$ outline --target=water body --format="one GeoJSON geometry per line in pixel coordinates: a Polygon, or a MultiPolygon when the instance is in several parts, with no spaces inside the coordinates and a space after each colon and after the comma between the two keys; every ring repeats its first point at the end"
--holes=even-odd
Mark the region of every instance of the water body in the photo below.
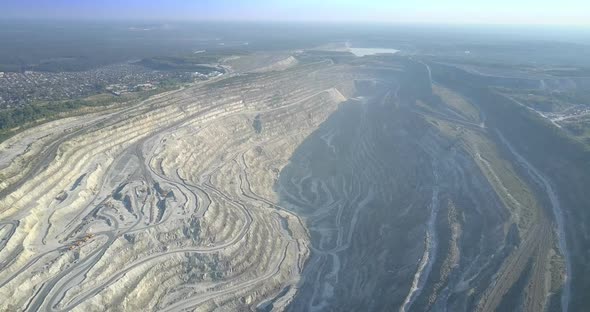
{"type": "Polygon", "coordinates": [[[355,55],[360,57],[368,55],[385,54],[394,54],[400,51],[395,49],[379,48],[348,48],[348,51],[354,54],[355,55]]]}

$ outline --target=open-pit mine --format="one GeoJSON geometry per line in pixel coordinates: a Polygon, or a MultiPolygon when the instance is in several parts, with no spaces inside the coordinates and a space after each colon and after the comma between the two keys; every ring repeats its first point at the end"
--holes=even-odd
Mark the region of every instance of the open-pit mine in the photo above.
{"type": "MultiPolygon", "coordinates": [[[[571,225],[575,217],[582,221],[587,176],[557,153],[569,147],[557,139],[550,123],[489,87],[504,81],[431,59],[392,54],[355,56],[349,52],[301,51],[255,69],[229,71],[224,75],[127,105],[117,104],[100,111],[51,121],[21,132],[0,144],[0,311],[514,311],[576,311],[587,302],[588,270],[581,264],[590,258],[585,248],[590,236],[583,223],[571,225]],[[542,133],[544,140],[526,138],[528,133],[542,133]],[[564,188],[565,178],[577,186],[564,188]]],[[[588,159],[583,152],[570,147],[571,159],[588,159]]]]}

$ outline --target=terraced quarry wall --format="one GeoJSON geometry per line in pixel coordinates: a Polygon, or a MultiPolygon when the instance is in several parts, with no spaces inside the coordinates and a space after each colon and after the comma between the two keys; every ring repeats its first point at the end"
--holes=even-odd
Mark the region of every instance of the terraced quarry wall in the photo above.
{"type": "Polygon", "coordinates": [[[199,311],[274,310],[308,311],[321,310],[412,310],[489,311],[510,305],[532,312],[548,306],[559,308],[568,269],[555,220],[543,174],[532,169],[511,135],[500,135],[488,109],[441,82],[428,64],[402,57],[367,57],[343,63],[289,61],[288,66],[220,79],[154,97],[133,107],[113,108],[111,112],[56,121],[22,133],[0,145],[0,310],[18,311],[191,310],[199,311]]]}
{"type": "MultiPolygon", "coordinates": [[[[256,305],[263,299],[298,281],[301,268],[309,252],[307,231],[299,217],[274,205],[271,189],[274,179],[295,146],[345,100],[338,88],[347,89],[346,68],[327,68],[323,62],[285,72],[230,78],[219,83],[196,87],[152,99],[136,107],[119,110],[102,119],[91,116],[54,123],[43,128],[48,134],[46,143],[37,141],[20,153],[7,154],[9,165],[2,170],[5,185],[13,184],[12,189],[1,201],[3,246],[2,251],[1,292],[3,309],[49,310],[160,309],[174,310],[185,307],[209,308],[220,305],[227,309],[256,305]],[[251,124],[257,115],[265,129],[258,134],[251,124]],[[48,160],[44,158],[53,138],[58,147],[48,160]],[[19,171],[14,168],[31,161],[19,171]],[[343,80],[333,79],[337,72],[343,80]],[[59,135],[64,128],[67,136],[59,135]],[[26,169],[35,171],[29,176],[26,169]],[[44,163],[37,167],[35,161],[44,163]]],[[[6,151],[15,143],[11,141],[2,145],[6,151]]]]}
{"type": "MultiPolygon", "coordinates": [[[[567,279],[565,288],[553,290],[549,305],[549,310],[558,310],[568,307],[575,311],[587,306],[586,294],[589,288],[587,261],[588,257],[587,248],[590,236],[586,225],[589,219],[587,208],[590,204],[590,198],[585,190],[588,183],[589,162],[590,156],[588,149],[545,119],[511,101],[494,90],[495,84],[481,84],[472,79],[472,75],[448,66],[437,66],[437,79],[478,103],[486,117],[486,124],[494,130],[507,155],[516,155],[517,161],[516,169],[520,171],[523,177],[528,178],[536,189],[537,196],[545,212],[553,221],[551,228],[559,237],[554,238],[557,248],[550,253],[565,253],[567,259],[551,260],[566,271],[567,279]]],[[[554,272],[552,278],[564,279],[563,272],[558,274],[554,272]]]]}
{"type": "Polygon", "coordinates": [[[401,63],[405,70],[401,73],[380,74],[376,87],[365,93],[370,95],[346,103],[297,149],[277,185],[285,205],[308,220],[312,244],[311,258],[304,271],[303,286],[291,310],[320,310],[331,308],[338,310],[422,310],[435,309],[490,311],[507,304],[515,292],[522,293],[514,304],[532,310],[545,305],[543,297],[551,292],[550,287],[559,288],[563,281],[556,279],[549,285],[545,282],[551,271],[561,272],[561,266],[549,263],[553,234],[533,186],[516,169],[511,156],[504,153],[497,140],[478,113],[478,107],[449,90],[430,81],[429,69],[422,63],[406,61],[401,63]],[[536,275],[528,280],[534,287],[517,283],[531,257],[535,257],[536,275]],[[537,238],[546,243],[541,247],[537,238]]]}

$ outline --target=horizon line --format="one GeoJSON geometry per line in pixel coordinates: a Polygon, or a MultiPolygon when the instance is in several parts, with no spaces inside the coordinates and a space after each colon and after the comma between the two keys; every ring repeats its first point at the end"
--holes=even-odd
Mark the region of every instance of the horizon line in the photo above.
{"type": "Polygon", "coordinates": [[[238,23],[261,24],[268,23],[291,24],[312,24],[341,25],[345,24],[358,25],[372,25],[419,26],[437,26],[464,27],[468,26],[483,27],[546,27],[569,28],[576,28],[590,30],[590,24],[581,24],[573,23],[569,24],[559,23],[519,23],[483,22],[477,23],[456,21],[458,22],[440,21],[429,22],[427,21],[407,21],[385,20],[336,20],[314,19],[305,20],[299,19],[248,19],[214,18],[171,18],[141,17],[71,17],[59,16],[53,17],[23,16],[10,16],[3,18],[0,22],[11,21],[52,21],[75,22],[105,22],[109,21],[124,22],[146,22],[169,23],[238,23]]]}

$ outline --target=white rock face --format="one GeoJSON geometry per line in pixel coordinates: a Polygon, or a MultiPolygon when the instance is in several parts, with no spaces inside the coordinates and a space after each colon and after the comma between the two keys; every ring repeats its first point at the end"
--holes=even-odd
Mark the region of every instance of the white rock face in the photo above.
{"type": "Polygon", "coordinates": [[[294,66],[297,65],[298,61],[295,57],[291,56],[290,56],[286,58],[278,61],[272,64],[258,69],[253,72],[260,72],[277,71],[284,70],[294,66]]]}
{"type": "Polygon", "coordinates": [[[106,113],[59,120],[22,133],[0,145],[0,171],[4,193],[0,200],[0,233],[3,239],[0,251],[0,310],[105,311],[121,310],[134,311],[195,309],[201,311],[220,309],[230,311],[254,308],[283,289],[291,289],[279,301],[285,306],[295,293],[303,266],[310,252],[308,232],[301,218],[279,206],[273,186],[281,169],[286,165],[294,149],[345,100],[352,81],[345,67],[337,67],[324,62],[287,69],[298,62],[293,58],[276,65],[286,71],[232,77],[157,96],[133,107],[115,108],[106,113]]]}

